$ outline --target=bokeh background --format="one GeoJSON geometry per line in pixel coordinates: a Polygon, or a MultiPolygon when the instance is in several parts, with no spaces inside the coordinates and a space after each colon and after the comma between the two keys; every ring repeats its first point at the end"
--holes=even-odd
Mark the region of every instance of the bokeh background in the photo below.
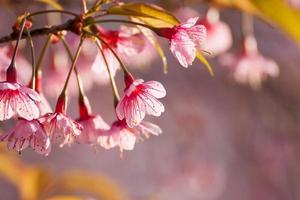
{"type": "MultiPolygon", "coordinates": [[[[144,66],[134,68],[134,74],[146,80],[158,80],[166,87],[167,97],[162,100],[167,110],[160,118],[149,118],[162,128],[163,135],[138,143],[133,151],[125,152],[121,160],[117,149],[107,151],[100,148],[97,152],[87,145],[75,145],[64,148],[55,147],[48,157],[39,156],[30,150],[26,150],[20,156],[13,152],[11,156],[28,165],[43,169],[58,177],[67,172],[75,170],[100,175],[99,181],[105,189],[107,182],[111,183],[117,192],[124,194],[124,199],[141,200],[277,200],[295,200],[300,199],[299,189],[300,185],[299,155],[300,139],[300,107],[299,103],[300,93],[300,54],[298,44],[279,28],[260,19],[255,18],[255,31],[259,48],[262,54],[275,60],[280,67],[280,77],[268,79],[258,91],[246,85],[237,84],[228,70],[220,65],[218,57],[209,59],[216,76],[211,78],[200,62],[195,62],[193,66],[187,69],[182,68],[168,51],[169,73],[164,76],[159,57],[144,66]]],[[[16,15],[28,10],[45,9],[45,5],[28,0],[2,1],[0,6],[1,36],[10,33],[12,25],[15,21],[16,15]],[[11,4],[8,8],[6,2],[11,4]]],[[[100,113],[107,122],[114,121],[111,91],[109,86],[95,86],[88,94],[95,112],[100,113]]],[[[223,9],[221,11],[221,19],[229,25],[233,32],[234,43],[230,51],[238,51],[241,39],[240,26],[241,12],[235,9],[223,9]]],[[[184,6],[193,8],[203,15],[209,5],[202,1],[184,2],[168,0],[170,1],[155,1],[165,8],[174,11],[184,6]]],[[[20,199],[16,188],[4,177],[0,182],[1,200],[9,200],[20,199]]],[[[80,1],[65,0],[60,2],[67,10],[81,11],[80,1]]],[[[71,100],[69,111],[73,117],[78,115],[76,104],[71,100]]],[[[38,48],[46,37],[35,38],[38,48]]],[[[63,194],[74,194],[73,191],[59,191],[63,194]]],[[[117,73],[118,83],[121,83],[121,73],[117,73]]],[[[11,160],[3,160],[0,165],[4,165],[11,160]]],[[[52,107],[56,103],[51,99],[52,107]]],[[[167,43],[163,42],[166,51],[167,43]]],[[[39,23],[45,23],[42,18],[39,23]]],[[[112,197],[102,198],[113,199],[112,197]]]]}

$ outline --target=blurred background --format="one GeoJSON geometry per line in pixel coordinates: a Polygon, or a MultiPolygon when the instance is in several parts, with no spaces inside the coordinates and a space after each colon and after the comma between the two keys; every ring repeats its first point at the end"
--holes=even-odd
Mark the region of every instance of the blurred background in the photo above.
{"type": "MultiPolygon", "coordinates": [[[[2,178],[0,182],[1,200],[21,199],[20,193],[32,190],[46,191],[50,194],[77,195],[103,200],[110,199],[157,200],[300,200],[300,166],[300,107],[299,103],[300,93],[300,54],[297,39],[290,29],[285,29],[280,20],[267,18],[267,22],[256,17],[254,21],[254,28],[259,50],[263,55],[276,61],[280,69],[280,75],[275,78],[269,78],[263,82],[260,89],[253,89],[247,84],[240,84],[235,81],[230,70],[222,65],[220,55],[208,58],[216,75],[211,77],[200,62],[195,61],[194,65],[186,69],[180,66],[167,49],[168,42],[162,41],[169,63],[169,73],[164,75],[159,57],[153,49],[144,54],[154,59],[132,68],[134,74],[146,80],[156,80],[162,82],[167,91],[167,97],[162,100],[167,110],[160,118],[148,118],[162,128],[163,134],[138,143],[133,151],[125,152],[121,160],[118,149],[106,150],[100,149],[96,150],[90,146],[77,144],[64,148],[54,147],[50,155],[46,157],[40,156],[30,150],[26,150],[20,155],[14,152],[8,152],[2,147],[0,170],[2,178]],[[48,190],[44,183],[50,179],[54,182],[58,180],[60,184],[48,190]],[[78,188],[75,182],[80,182],[78,188]]],[[[11,25],[15,23],[16,16],[25,11],[34,11],[47,8],[40,2],[25,0],[7,0],[1,1],[0,14],[1,27],[0,35],[6,35],[11,32],[11,25]]],[[[233,43],[228,52],[239,52],[241,44],[241,10],[249,12],[248,8],[237,5],[226,5],[222,3],[212,4],[220,9],[220,19],[228,24],[232,33],[233,43]]],[[[109,85],[94,85],[88,92],[95,113],[99,113],[109,124],[114,120],[111,90],[109,85]]],[[[203,1],[152,1],[180,16],[196,12],[202,18],[211,5],[203,1]]],[[[59,1],[67,11],[81,12],[81,1],[59,1]]],[[[70,100],[69,112],[74,118],[78,116],[75,100],[70,100]]],[[[46,37],[34,38],[38,51],[46,37]]],[[[41,18],[35,24],[45,25],[47,19],[41,18]]],[[[117,82],[121,85],[122,77],[120,71],[117,75],[117,82]]],[[[24,56],[30,61],[28,50],[23,49],[24,56]]],[[[287,17],[283,23],[291,24],[294,20],[287,17]]],[[[55,98],[50,97],[52,106],[55,106],[55,98]]],[[[291,8],[292,12],[300,12],[297,8],[291,8]]],[[[267,3],[271,6],[272,0],[263,0],[267,3]]],[[[39,199],[47,198],[42,194],[39,199]]],[[[47,85],[44,85],[47,97],[47,85]]],[[[47,62],[51,63],[48,57],[47,62]]]]}

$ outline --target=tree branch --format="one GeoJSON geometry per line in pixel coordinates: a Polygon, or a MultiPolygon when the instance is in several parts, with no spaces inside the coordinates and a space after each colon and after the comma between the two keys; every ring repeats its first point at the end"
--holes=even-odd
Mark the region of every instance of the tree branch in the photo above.
{"type": "MultiPolygon", "coordinates": [[[[57,33],[64,30],[71,31],[72,29],[72,27],[76,19],[71,19],[66,22],[60,25],[55,25],[53,26],[40,28],[32,30],[30,32],[31,37],[33,37],[45,35],[57,33]]],[[[12,34],[0,38],[0,44],[3,43],[16,40],[18,37],[18,35],[13,33],[12,34]]],[[[22,38],[26,38],[28,34],[24,33],[22,34],[22,38]]]]}

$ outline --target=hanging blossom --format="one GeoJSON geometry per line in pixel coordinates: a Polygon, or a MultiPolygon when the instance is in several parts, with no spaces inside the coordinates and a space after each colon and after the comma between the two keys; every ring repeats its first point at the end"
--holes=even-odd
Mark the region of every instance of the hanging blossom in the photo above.
{"type": "Polygon", "coordinates": [[[67,96],[64,95],[60,96],[57,102],[56,109],[54,113],[49,113],[43,116],[38,119],[43,125],[46,131],[49,136],[52,143],[60,143],[60,147],[62,147],[66,144],[70,146],[82,132],[82,126],[77,122],[67,115],[66,114],[66,97],[67,96]]]}
{"type": "Polygon", "coordinates": [[[17,123],[15,127],[7,133],[0,136],[0,140],[3,142],[7,142],[7,145],[8,149],[13,150],[13,149],[19,152],[20,152],[29,147],[33,149],[34,151],[38,153],[46,156],[50,153],[51,149],[50,139],[49,138],[43,126],[39,121],[35,119],[31,120],[28,120],[20,118],[17,123]]]}
{"type": "Polygon", "coordinates": [[[215,56],[223,53],[227,51],[232,45],[233,40],[230,27],[225,23],[221,21],[220,20],[219,13],[216,9],[211,8],[203,19],[198,20],[197,24],[201,24],[205,26],[207,33],[206,41],[203,44],[203,49],[209,52],[213,56],[215,56]]]}
{"type": "Polygon", "coordinates": [[[110,149],[119,146],[121,152],[124,150],[133,150],[135,145],[136,141],[143,138],[144,137],[148,138],[151,135],[159,136],[162,132],[159,126],[149,122],[142,122],[137,126],[133,128],[130,128],[127,124],[125,120],[118,120],[113,123],[113,124],[109,130],[107,131],[102,132],[102,135],[98,137],[98,141],[99,145],[106,149],[110,149]]]}
{"type": "Polygon", "coordinates": [[[104,121],[100,115],[94,115],[92,112],[91,107],[88,100],[86,96],[83,96],[79,101],[79,105],[80,117],[76,121],[83,127],[82,132],[77,138],[77,142],[83,144],[89,144],[93,145],[97,144],[97,140],[99,136],[103,134],[103,132],[110,129],[110,126],[104,121]]]}
{"type": "Polygon", "coordinates": [[[16,68],[11,64],[7,71],[7,81],[3,82],[0,82],[0,121],[6,120],[11,118],[15,115],[28,120],[31,120],[39,116],[39,110],[37,104],[41,100],[39,95],[31,89],[18,83],[17,82],[17,75],[16,68]]]}
{"type": "Polygon", "coordinates": [[[172,28],[164,28],[156,29],[155,31],[158,35],[166,38],[170,40],[170,49],[173,54],[177,59],[182,66],[186,68],[190,65],[192,65],[193,61],[195,60],[197,51],[201,51],[206,38],[206,30],[205,26],[197,24],[199,17],[194,17],[196,18],[191,18],[184,22],[179,25],[177,25],[172,28]]]}
{"type": "Polygon", "coordinates": [[[131,75],[125,76],[126,88],[123,96],[118,104],[116,108],[117,117],[121,120],[125,119],[128,126],[131,127],[138,126],[144,118],[146,114],[154,116],[160,116],[165,109],[163,104],[159,101],[157,99],[165,97],[166,91],[162,84],[156,81],[143,82],[145,81],[141,79],[134,80],[131,75]]]}
{"type": "Polygon", "coordinates": [[[239,83],[245,84],[248,83],[254,89],[259,89],[263,81],[267,79],[268,76],[273,77],[277,77],[279,74],[279,68],[275,61],[268,59],[261,55],[257,49],[257,45],[256,40],[252,37],[247,37],[244,42],[244,47],[243,51],[237,54],[227,54],[220,58],[220,62],[224,65],[229,67],[233,72],[233,76],[235,80],[239,83]]]}
{"type": "MultiPolygon", "coordinates": [[[[125,26],[121,26],[118,31],[111,30],[107,30],[99,26],[98,29],[99,33],[98,34],[108,45],[114,49],[123,60],[129,60],[133,57],[136,56],[143,51],[145,44],[144,38],[142,34],[135,28],[125,26]]],[[[103,57],[101,53],[98,53],[92,66],[92,71],[96,73],[94,73],[94,82],[101,84],[105,84],[109,82],[109,76],[105,66],[105,62],[103,57]]],[[[111,71],[113,77],[116,73],[116,72],[120,67],[119,61],[117,60],[115,56],[108,47],[104,44],[102,44],[102,48],[103,52],[111,71]]]]}

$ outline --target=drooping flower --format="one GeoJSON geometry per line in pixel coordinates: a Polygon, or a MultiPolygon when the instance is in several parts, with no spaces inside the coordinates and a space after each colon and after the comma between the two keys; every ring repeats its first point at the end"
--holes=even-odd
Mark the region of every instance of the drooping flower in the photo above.
{"type": "Polygon", "coordinates": [[[207,33],[206,41],[203,44],[203,49],[211,53],[212,57],[222,53],[226,52],[232,45],[232,36],[230,28],[227,24],[221,21],[220,20],[219,13],[218,11],[214,9],[210,9],[205,17],[197,22],[197,24],[201,24],[205,26],[207,33]]]}
{"type": "Polygon", "coordinates": [[[37,103],[41,101],[40,97],[36,92],[29,88],[25,86],[19,84],[15,82],[0,82],[0,121],[6,120],[9,119],[15,115],[28,120],[31,120],[35,118],[39,117],[39,110],[37,106],[37,103]]]}
{"type": "Polygon", "coordinates": [[[255,39],[251,37],[252,38],[246,38],[243,51],[238,54],[227,54],[221,57],[220,61],[224,66],[228,66],[233,72],[233,76],[235,80],[239,83],[243,83],[244,84],[248,83],[254,89],[259,89],[263,81],[270,77],[277,77],[279,74],[279,68],[276,62],[261,55],[257,49],[256,43],[255,39]]]}
{"type": "Polygon", "coordinates": [[[138,125],[144,118],[146,114],[154,116],[160,116],[163,111],[165,110],[163,104],[156,99],[162,98],[166,95],[166,91],[162,84],[156,81],[143,82],[145,81],[141,79],[134,80],[132,76],[125,76],[126,87],[124,95],[121,99],[116,108],[116,112],[119,119],[121,120],[125,119],[129,127],[133,127],[138,125]]]}
{"type": "Polygon", "coordinates": [[[85,97],[80,98],[79,103],[80,111],[80,115],[79,119],[75,120],[80,124],[81,124],[83,128],[82,132],[78,138],[77,136],[77,142],[81,143],[82,144],[91,144],[93,145],[97,143],[97,138],[101,135],[103,131],[108,130],[110,127],[102,118],[100,115],[93,115],[88,99],[84,96],[85,97]]]}
{"type": "MultiPolygon", "coordinates": [[[[107,30],[101,27],[98,27],[99,33],[98,33],[101,38],[124,60],[129,60],[134,56],[136,56],[143,51],[145,44],[144,38],[142,34],[136,29],[125,26],[121,26],[118,31],[111,30],[107,30]]],[[[92,70],[94,73],[94,81],[99,84],[105,84],[109,82],[109,78],[104,59],[100,52],[96,57],[92,66],[92,70]]],[[[101,47],[106,60],[107,60],[108,66],[113,76],[115,75],[117,70],[120,68],[120,64],[116,57],[106,45],[102,43],[101,47]]]]}
{"type": "Polygon", "coordinates": [[[27,148],[28,147],[32,148],[34,151],[40,154],[45,155],[47,156],[50,152],[51,151],[51,147],[50,140],[44,129],[42,125],[38,120],[34,119],[29,121],[29,120],[24,119],[20,118],[17,123],[15,127],[7,133],[0,136],[0,140],[3,142],[7,142],[7,145],[8,149],[12,150],[13,149],[19,152],[20,152],[27,148]]]}
{"type": "Polygon", "coordinates": [[[116,120],[108,131],[104,131],[101,136],[98,137],[98,141],[99,145],[106,149],[110,149],[119,146],[119,147],[122,153],[123,150],[133,150],[135,145],[136,141],[144,136],[147,138],[151,135],[155,135],[157,136],[161,134],[162,132],[160,128],[156,125],[149,122],[142,122],[137,126],[133,128],[128,127],[128,126],[125,120],[116,120]]]}
{"type": "Polygon", "coordinates": [[[171,28],[160,28],[155,31],[158,35],[169,39],[170,43],[170,49],[173,54],[177,59],[182,66],[186,68],[193,63],[196,57],[196,50],[201,51],[206,38],[206,30],[205,26],[197,24],[199,17],[194,17],[196,18],[191,18],[184,22],[171,28]]]}
{"type": "Polygon", "coordinates": [[[57,102],[56,109],[54,113],[49,113],[43,116],[38,119],[43,125],[46,131],[49,136],[52,143],[60,143],[60,147],[62,147],[66,144],[70,146],[82,132],[82,126],[77,122],[72,119],[68,116],[66,114],[66,96],[62,95],[64,96],[60,96],[57,102]]]}

